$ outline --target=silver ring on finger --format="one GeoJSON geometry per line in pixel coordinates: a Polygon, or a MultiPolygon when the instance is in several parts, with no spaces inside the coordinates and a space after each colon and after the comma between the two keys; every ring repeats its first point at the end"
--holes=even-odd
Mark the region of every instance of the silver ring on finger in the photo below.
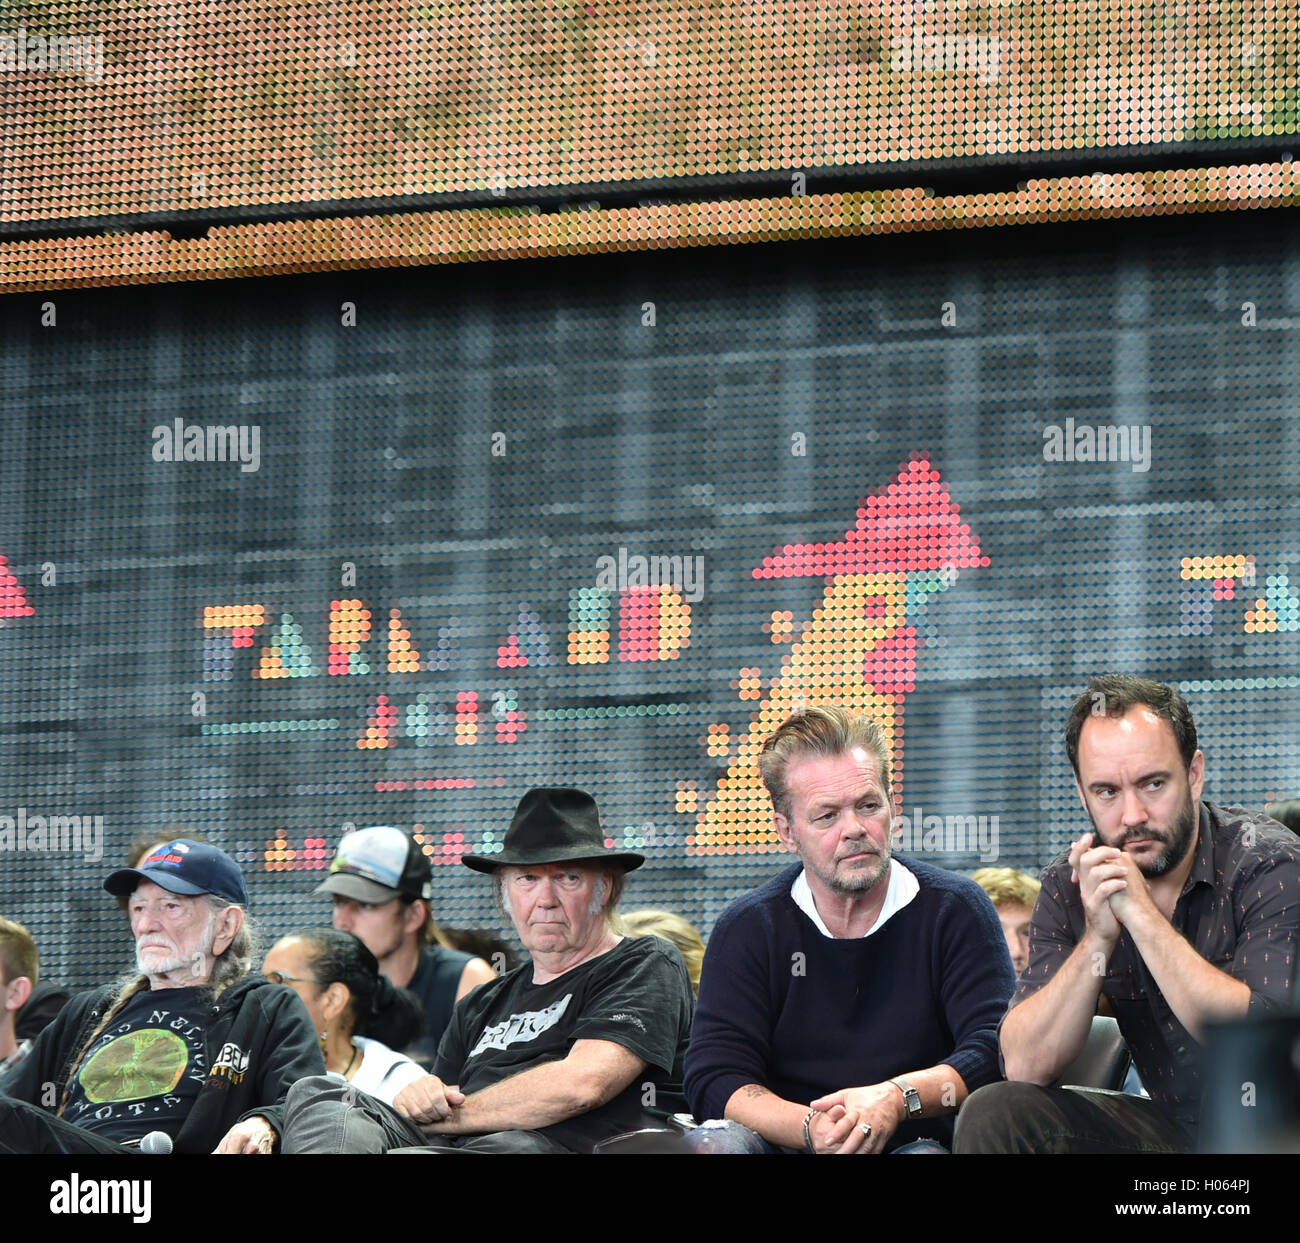
{"type": "Polygon", "coordinates": [[[872,1128],[870,1124],[866,1123],[861,1123],[859,1127],[865,1137],[869,1139],[872,1133],[872,1128]]]}

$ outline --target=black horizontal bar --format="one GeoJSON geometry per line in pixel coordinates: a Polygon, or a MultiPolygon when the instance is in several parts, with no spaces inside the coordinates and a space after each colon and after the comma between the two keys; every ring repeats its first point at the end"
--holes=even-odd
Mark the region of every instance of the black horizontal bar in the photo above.
{"type": "Polygon", "coordinates": [[[791,194],[793,174],[804,173],[806,194],[866,191],[921,186],[936,193],[1013,190],[1028,177],[1059,177],[1154,170],[1158,168],[1192,169],[1238,163],[1288,160],[1300,144],[1300,133],[1244,141],[1239,139],[1065,151],[1020,153],[1016,156],[956,157],[867,165],[795,167],[777,170],[553,187],[548,186],[309,201],[286,204],[249,204],[216,208],[113,214],[74,218],[0,221],[0,240],[164,231],[175,237],[203,237],[211,228],[264,223],[475,209],[551,212],[579,209],[584,206],[620,207],[659,203],[723,201],[752,197],[777,197],[791,194]]]}

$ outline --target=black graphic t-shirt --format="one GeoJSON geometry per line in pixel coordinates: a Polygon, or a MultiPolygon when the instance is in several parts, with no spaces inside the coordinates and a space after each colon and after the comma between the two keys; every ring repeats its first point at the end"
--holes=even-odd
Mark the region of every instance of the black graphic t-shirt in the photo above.
{"type": "Polygon", "coordinates": [[[625,938],[612,950],[542,985],[533,984],[531,963],[475,990],[458,1004],[435,1061],[434,1074],[470,1094],[545,1062],[565,1059],[578,1039],[601,1039],[621,1045],[648,1062],[647,1069],[617,1097],[599,1109],[544,1129],[542,1133],[576,1151],[589,1151],[596,1142],[628,1130],[661,1124],[664,1116],[687,1109],[681,1091],[683,1059],[689,1037],[693,998],[681,952],[658,937],[625,938]]]}
{"type": "Polygon", "coordinates": [[[211,1007],[212,993],[203,987],[143,991],[133,996],[96,1041],[73,1073],[64,1120],[118,1142],[138,1139],[153,1131],[163,1131],[175,1138],[208,1076],[203,1026],[211,1007]]]}

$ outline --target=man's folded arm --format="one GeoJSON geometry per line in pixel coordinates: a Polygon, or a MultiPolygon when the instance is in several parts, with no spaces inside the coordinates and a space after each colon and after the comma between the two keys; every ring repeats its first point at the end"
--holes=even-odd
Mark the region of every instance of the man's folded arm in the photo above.
{"type": "Polygon", "coordinates": [[[454,1107],[449,1120],[421,1126],[428,1133],[477,1134],[513,1129],[534,1131],[601,1108],[624,1090],[647,1068],[646,1060],[624,1047],[608,1040],[581,1039],[575,1042],[567,1057],[537,1065],[467,1096],[463,1104],[454,1107]]]}
{"type": "Polygon", "coordinates": [[[264,1118],[278,1134],[283,1134],[284,1108],[289,1090],[298,1079],[325,1074],[325,1066],[309,1014],[300,997],[286,986],[258,989],[265,997],[265,1022],[269,1029],[258,1085],[262,1103],[241,1115],[236,1121],[241,1122],[255,1116],[264,1118]]]}
{"type": "Polygon", "coordinates": [[[727,1117],[735,1096],[746,1087],[762,1087],[768,1075],[772,1020],[769,979],[766,964],[754,950],[764,934],[754,921],[724,917],[716,926],[705,957],[685,1067],[685,1093],[697,1121],[727,1117]]]}
{"type": "Polygon", "coordinates": [[[1129,908],[1127,928],[1146,967],[1176,1018],[1196,1041],[1203,1042],[1206,1023],[1267,1013],[1290,1004],[1294,972],[1285,966],[1294,963],[1300,907],[1294,891],[1295,866],[1280,868],[1261,858],[1256,869],[1236,879],[1236,893],[1246,896],[1233,913],[1239,929],[1232,962],[1221,968],[1209,962],[1151,903],[1129,908]]]}
{"type": "Polygon", "coordinates": [[[1085,931],[1076,944],[1058,891],[1059,873],[1047,872],[1031,920],[1029,962],[1012,1007],[1002,1021],[999,1036],[1006,1079],[1048,1085],[1083,1051],[1098,1006],[1111,949],[1085,931]]]}
{"type": "Polygon", "coordinates": [[[1015,981],[1002,930],[993,907],[981,893],[963,897],[957,894],[945,905],[937,948],[940,1001],[948,1031],[952,1032],[953,1048],[941,1064],[902,1076],[916,1086],[928,1111],[930,1105],[924,1085],[936,1087],[940,1105],[931,1116],[955,1112],[969,1092],[1001,1078],[998,1054],[998,1027],[1015,989],[1015,981]]]}
{"type": "Polygon", "coordinates": [[[770,1143],[791,1148],[805,1148],[803,1121],[809,1112],[809,1105],[785,1100],[760,1084],[752,1083],[735,1090],[727,1101],[722,1116],[745,1126],[757,1133],[770,1143]]]}

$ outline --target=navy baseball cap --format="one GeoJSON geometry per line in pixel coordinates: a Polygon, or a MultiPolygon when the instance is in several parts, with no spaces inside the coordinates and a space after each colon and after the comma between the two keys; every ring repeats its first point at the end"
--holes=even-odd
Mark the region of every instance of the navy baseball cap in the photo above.
{"type": "Polygon", "coordinates": [[[110,874],[103,883],[104,890],[115,896],[130,896],[142,880],[150,881],[173,893],[190,896],[214,894],[245,906],[249,901],[242,874],[233,860],[216,847],[186,839],[176,839],[156,846],[141,863],[139,868],[118,870],[110,874]]]}

